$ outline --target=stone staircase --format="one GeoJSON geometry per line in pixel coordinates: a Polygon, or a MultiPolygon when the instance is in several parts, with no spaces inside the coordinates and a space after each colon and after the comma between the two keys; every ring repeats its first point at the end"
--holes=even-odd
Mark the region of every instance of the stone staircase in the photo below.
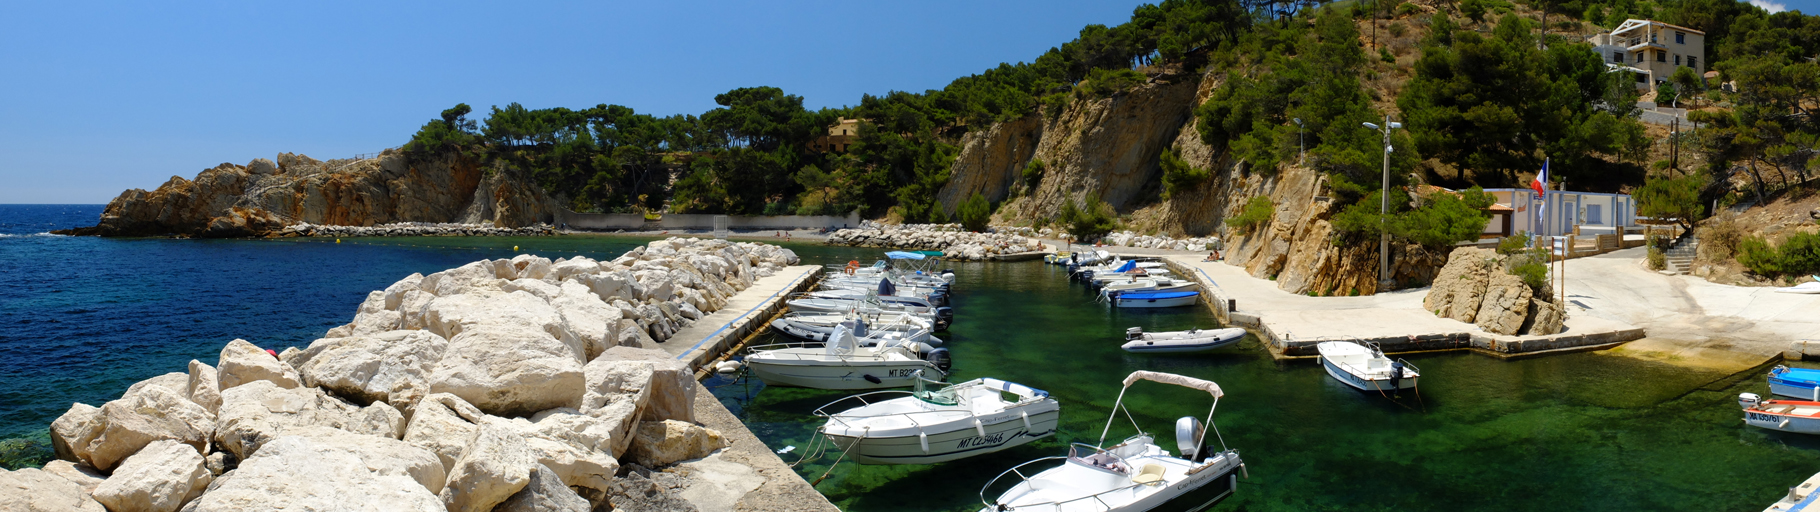
{"type": "Polygon", "coordinates": [[[1665,254],[1667,267],[1662,273],[1674,275],[1681,275],[1689,273],[1693,261],[1697,253],[1698,243],[1698,238],[1690,234],[1675,242],[1665,254]]]}

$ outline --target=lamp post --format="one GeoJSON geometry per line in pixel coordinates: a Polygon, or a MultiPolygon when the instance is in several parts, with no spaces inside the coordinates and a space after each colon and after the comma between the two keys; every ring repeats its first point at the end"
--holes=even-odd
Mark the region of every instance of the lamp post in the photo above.
{"type": "Polygon", "coordinates": [[[1298,125],[1298,165],[1304,164],[1305,159],[1305,138],[1303,122],[1300,118],[1293,118],[1294,123],[1298,125]]]}
{"type": "Polygon", "coordinates": [[[1388,253],[1388,235],[1386,223],[1386,218],[1388,214],[1388,196],[1389,156],[1393,149],[1390,140],[1391,130],[1403,128],[1401,122],[1390,122],[1390,117],[1386,114],[1383,126],[1367,122],[1363,123],[1364,127],[1378,131],[1382,134],[1384,149],[1383,154],[1380,214],[1380,242],[1379,289],[1386,289],[1393,284],[1390,275],[1388,253]]]}

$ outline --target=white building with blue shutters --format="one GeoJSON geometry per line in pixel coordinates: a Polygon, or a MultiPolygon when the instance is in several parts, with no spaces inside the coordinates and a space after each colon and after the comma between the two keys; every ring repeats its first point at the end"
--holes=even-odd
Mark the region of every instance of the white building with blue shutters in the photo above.
{"type": "Polygon", "coordinates": [[[1573,234],[1576,226],[1580,227],[1582,234],[1613,234],[1617,227],[1637,226],[1635,199],[1626,194],[1600,193],[1549,190],[1544,198],[1538,198],[1534,190],[1526,188],[1484,189],[1495,197],[1497,203],[1511,208],[1509,212],[1495,211],[1484,232],[1487,238],[1506,236],[1521,232],[1537,235],[1556,236],[1573,234]]]}

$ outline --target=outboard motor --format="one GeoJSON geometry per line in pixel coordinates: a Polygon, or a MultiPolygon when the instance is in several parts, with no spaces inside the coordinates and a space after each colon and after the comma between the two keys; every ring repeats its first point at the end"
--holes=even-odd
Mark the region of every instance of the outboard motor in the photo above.
{"type": "Polygon", "coordinates": [[[1747,409],[1755,407],[1761,402],[1761,397],[1754,393],[1750,393],[1746,392],[1739,395],[1738,403],[1741,407],[1747,409]]]}
{"type": "Polygon", "coordinates": [[[948,348],[935,348],[921,355],[922,359],[934,365],[937,369],[941,370],[944,374],[950,371],[952,364],[951,357],[948,348]]]}
{"type": "Polygon", "coordinates": [[[952,317],[943,317],[939,315],[933,318],[933,323],[932,328],[936,331],[945,331],[952,322],[952,317]]]}
{"type": "Polygon", "coordinates": [[[952,324],[954,316],[954,311],[952,307],[943,306],[934,308],[935,316],[938,318],[947,320],[948,324],[952,324]]]}
{"type": "Polygon", "coordinates": [[[1178,419],[1175,425],[1175,434],[1181,458],[1197,462],[1202,458],[1201,449],[1201,441],[1204,434],[1204,427],[1199,420],[1191,416],[1186,416],[1178,419]]]}
{"type": "MultiPolygon", "coordinates": [[[[869,336],[869,325],[862,319],[857,318],[852,321],[854,325],[850,327],[856,338],[863,338],[869,336]]],[[[847,322],[841,322],[844,324],[847,322]]]]}
{"type": "Polygon", "coordinates": [[[1136,340],[1143,337],[1143,332],[1142,327],[1131,327],[1126,330],[1127,341],[1136,340]]]}
{"type": "Polygon", "coordinates": [[[949,305],[948,295],[946,293],[938,292],[928,294],[927,299],[932,306],[944,307],[949,305]]]}
{"type": "Polygon", "coordinates": [[[953,283],[956,279],[956,275],[952,268],[942,269],[941,278],[948,283],[953,283]]]}
{"type": "Polygon", "coordinates": [[[1390,378],[1390,384],[1393,390],[1400,390],[1400,380],[1403,378],[1405,365],[1400,359],[1391,365],[1390,378]]]}

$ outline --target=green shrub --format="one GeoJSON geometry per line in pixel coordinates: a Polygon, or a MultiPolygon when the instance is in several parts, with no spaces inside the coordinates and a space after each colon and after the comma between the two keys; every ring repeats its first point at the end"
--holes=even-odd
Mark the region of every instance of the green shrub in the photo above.
{"type": "Polygon", "coordinates": [[[987,228],[991,212],[991,206],[984,196],[976,191],[967,199],[957,206],[956,216],[961,224],[970,231],[981,232],[987,228]]]}
{"type": "Polygon", "coordinates": [[[1225,220],[1226,224],[1235,228],[1246,234],[1250,233],[1270,220],[1274,213],[1274,203],[1269,197],[1260,195],[1250,199],[1239,215],[1225,220]]]}
{"type": "Polygon", "coordinates": [[[1634,195],[1637,201],[1639,215],[1661,219],[1674,218],[1683,228],[1691,228],[1692,222],[1699,219],[1704,213],[1705,209],[1699,198],[1700,190],[1705,184],[1705,178],[1698,175],[1690,175],[1685,177],[1672,179],[1649,179],[1634,195]]]}
{"type": "Polygon", "coordinates": [[[1070,94],[1063,92],[1045,95],[1039,100],[1043,107],[1045,115],[1051,119],[1058,118],[1069,104],[1070,94]]]}
{"type": "Polygon", "coordinates": [[[1379,57],[1382,62],[1389,63],[1395,63],[1395,58],[1393,54],[1391,54],[1387,48],[1380,48],[1379,57]]]}
{"type": "Polygon", "coordinates": [[[1771,246],[1767,240],[1761,237],[1753,236],[1743,238],[1738,244],[1736,252],[1737,260],[1756,274],[1771,277],[1790,275],[1798,276],[1820,274],[1820,234],[1799,233],[1791,236],[1778,247],[1771,246]]]}
{"type": "MultiPolygon", "coordinates": [[[[1418,11],[1417,5],[1412,2],[1398,5],[1395,9],[1395,13],[1400,16],[1405,16],[1413,14],[1418,11]]],[[[1399,36],[1401,31],[1396,28],[1398,26],[1393,24],[1392,32],[1399,36]]]]}
{"type": "MultiPolygon", "coordinates": [[[[1403,37],[1407,32],[1407,28],[1404,24],[1399,22],[1390,24],[1387,28],[1390,34],[1396,37],[1403,37]]],[[[1404,4],[1404,7],[1413,7],[1413,4],[1404,4]]],[[[1401,12],[1403,10],[1400,6],[1399,10],[1399,14],[1408,14],[1401,12]]]]}
{"type": "Polygon", "coordinates": [[[1194,167],[1180,157],[1174,148],[1166,148],[1160,156],[1160,166],[1163,172],[1162,176],[1163,190],[1162,197],[1166,199],[1171,197],[1175,193],[1189,188],[1204,182],[1212,176],[1211,170],[1194,167]]]}
{"type": "Polygon", "coordinates": [[[1112,70],[1100,68],[1094,68],[1088,74],[1085,82],[1081,84],[1077,90],[1088,97],[1099,98],[1109,97],[1115,94],[1135,87],[1145,82],[1147,78],[1144,74],[1128,69],[1120,69],[1112,70]]]}
{"type": "Polygon", "coordinates": [[[1033,158],[1022,171],[1022,178],[1027,187],[1034,188],[1038,185],[1046,169],[1046,164],[1039,158],[1033,158]]]}
{"type": "Polygon", "coordinates": [[[1518,277],[1536,293],[1546,295],[1549,286],[1548,273],[1549,269],[1547,264],[1546,253],[1538,251],[1532,254],[1518,257],[1519,261],[1508,269],[1510,273],[1518,277]]]}
{"type": "Polygon", "coordinates": [[[1703,253],[1708,252],[1722,258],[1733,256],[1744,235],[1741,229],[1731,217],[1716,217],[1707,221],[1697,232],[1700,240],[1703,253]]]}
{"type": "Polygon", "coordinates": [[[1662,249],[1654,245],[1647,246],[1647,257],[1648,267],[1652,270],[1666,270],[1666,261],[1665,254],[1662,249]]]}
{"type": "Polygon", "coordinates": [[[1513,235],[1504,238],[1499,242],[1496,250],[1499,254],[1508,255],[1517,254],[1527,249],[1531,242],[1531,237],[1527,232],[1521,231],[1513,235]]]}
{"type": "Polygon", "coordinates": [[[1427,247],[1445,247],[1460,242],[1478,240],[1490,217],[1485,210],[1496,200],[1477,186],[1459,193],[1437,192],[1425,196],[1420,207],[1397,215],[1389,223],[1392,235],[1427,247]]]}
{"type": "Polygon", "coordinates": [[[1097,192],[1090,192],[1078,206],[1073,200],[1064,202],[1060,213],[1057,217],[1058,222],[1067,224],[1069,233],[1081,241],[1094,241],[1117,228],[1117,218],[1110,205],[1100,200],[1097,192]]]}

